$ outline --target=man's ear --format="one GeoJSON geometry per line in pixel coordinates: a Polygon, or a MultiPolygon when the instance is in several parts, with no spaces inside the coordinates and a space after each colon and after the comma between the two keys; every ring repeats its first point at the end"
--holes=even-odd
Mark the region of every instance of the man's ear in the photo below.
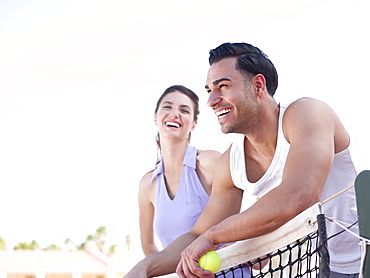
{"type": "Polygon", "coordinates": [[[262,74],[258,74],[253,77],[253,84],[255,88],[257,93],[262,92],[268,93],[267,90],[266,84],[266,80],[264,76],[262,74]]]}

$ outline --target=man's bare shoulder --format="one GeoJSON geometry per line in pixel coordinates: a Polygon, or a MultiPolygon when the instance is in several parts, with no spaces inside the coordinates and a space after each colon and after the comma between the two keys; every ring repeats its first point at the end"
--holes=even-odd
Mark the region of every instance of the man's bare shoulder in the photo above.
{"type": "Polygon", "coordinates": [[[302,115],[302,114],[307,115],[307,113],[311,115],[315,115],[317,113],[334,113],[334,112],[328,104],[322,101],[312,98],[307,97],[303,97],[303,98],[298,99],[287,106],[286,110],[285,115],[293,116],[302,115]]]}
{"type": "Polygon", "coordinates": [[[334,138],[335,148],[335,152],[338,152],[348,147],[349,143],[349,136],[343,124],[333,109],[326,103],[322,101],[310,98],[301,98],[289,105],[286,109],[283,120],[283,130],[286,138],[290,143],[292,138],[297,138],[311,140],[316,135],[322,136],[320,138],[329,137],[334,138]],[[295,135],[301,134],[301,136],[297,136],[295,135]]]}
{"type": "Polygon", "coordinates": [[[221,177],[226,178],[231,177],[230,170],[230,153],[231,145],[225,152],[221,154],[220,158],[218,160],[216,167],[215,174],[215,178],[216,176],[219,180],[221,177]]]}
{"type": "Polygon", "coordinates": [[[294,129],[301,127],[309,128],[310,127],[314,129],[318,123],[322,124],[325,123],[329,126],[339,121],[339,119],[331,107],[326,103],[322,101],[316,99],[305,97],[297,100],[288,105],[284,114],[283,123],[283,128],[286,132],[290,127],[294,127],[294,129]]]}

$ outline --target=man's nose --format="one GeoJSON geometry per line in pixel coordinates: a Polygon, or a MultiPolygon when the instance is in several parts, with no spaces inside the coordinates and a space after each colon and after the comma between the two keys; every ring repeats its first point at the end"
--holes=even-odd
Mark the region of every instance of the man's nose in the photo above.
{"type": "Polygon", "coordinates": [[[208,101],[207,100],[207,105],[212,108],[216,107],[221,101],[221,99],[218,93],[213,91],[212,90],[209,94],[208,101]]]}

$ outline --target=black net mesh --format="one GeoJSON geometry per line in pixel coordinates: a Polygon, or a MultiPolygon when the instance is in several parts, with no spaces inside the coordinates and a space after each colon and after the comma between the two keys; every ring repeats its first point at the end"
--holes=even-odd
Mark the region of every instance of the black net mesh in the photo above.
{"type": "Polygon", "coordinates": [[[251,273],[251,277],[259,278],[262,277],[316,277],[319,273],[319,268],[321,256],[320,250],[326,246],[324,245],[320,245],[319,240],[318,231],[311,234],[271,253],[264,256],[237,266],[227,270],[222,271],[216,274],[215,277],[240,278],[244,278],[245,274],[243,273],[242,268],[249,268],[251,273]]]}

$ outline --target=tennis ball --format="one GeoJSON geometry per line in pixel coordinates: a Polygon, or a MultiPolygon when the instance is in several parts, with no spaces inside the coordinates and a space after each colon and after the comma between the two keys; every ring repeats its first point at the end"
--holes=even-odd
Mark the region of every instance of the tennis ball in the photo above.
{"type": "Polygon", "coordinates": [[[210,271],[214,274],[215,273],[220,269],[221,265],[221,259],[218,253],[214,251],[209,251],[202,256],[201,256],[198,262],[199,266],[204,270],[206,270],[210,271]]]}

